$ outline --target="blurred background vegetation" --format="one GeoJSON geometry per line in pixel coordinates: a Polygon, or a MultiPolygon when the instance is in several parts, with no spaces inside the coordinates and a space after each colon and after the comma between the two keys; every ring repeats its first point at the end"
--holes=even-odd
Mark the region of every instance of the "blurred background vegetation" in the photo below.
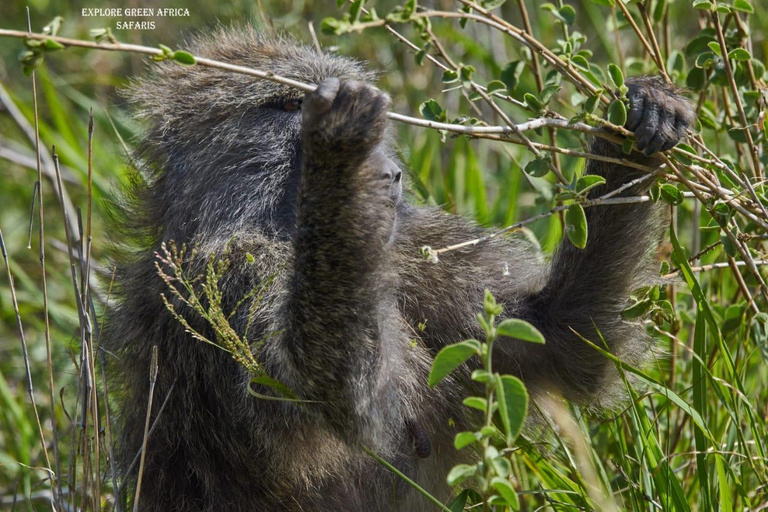
{"type": "MultiPolygon", "coordinates": [[[[65,18],[59,35],[90,40],[89,30],[108,27],[120,42],[183,48],[185,37],[218,24],[264,23],[312,45],[315,37],[324,48],[367,61],[381,72],[380,86],[394,97],[394,111],[418,117],[419,104],[434,97],[454,115],[474,115],[466,98],[441,81],[443,71],[428,62],[418,64],[415,53],[382,28],[342,36],[322,35],[319,22],[327,16],[341,16],[335,2],[275,0],[6,0],[0,3],[0,28],[25,30],[28,6],[33,30],[38,32],[57,15],[65,18]],[[116,30],[116,21],[139,18],[104,18],[83,16],[82,8],[168,7],[189,9],[189,17],[154,17],[155,30],[116,30]]],[[[94,114],[94,298],[98,312],[102,310],[111,279],[109,205],[127,177],[128,152],[140,130],[127,113],[117,90],[152,63],[138,55],[71,48],[48,56],[37,72],[41,145],[59,152],[65,184],[75,206],[86,208],[88,109],[94,114]]],[[[450,137],[444,143],[437,132],[398,124],[404,161],[409,169],[415,201],[436,204],[489,226],[505,226],[553,207],[552,177],[534,179],[521,171],[532,156],[520,146],[450,137]]],[[[722,444],[728,475],[737,509],[766,506],[766,473],[746,469],[745,457],[765,466],[766,459],[744,435],[765,435],[768,398],[767,341],[748,330],[752,316],[732,274],[726,269],[699,274],[743,380],[743,397],[755,414],[755,420],[721,406],[711,388],[707,400],[712,404],[705,419],[722,444]],[[743,441],[749,448],[733,447],[743,441]]],[[[32,249],[27,249],[31,198],[36,177],[34,148],[18,120],[0,107],[0,224],[16,283],[20,311],[29,348],[31,372],[46,438],[50,440],[51,412],[46,390],[47,370],[37,228],[33,230],[32,249]]],[[[49,486],[43,480],[41,449],[27,391],[25,370],[9,288],[4,273],[0,281],[0,509],[9,509],[17,498],[19,507],[46,509],[41,500],[49,486]]],[[[63,217],[50,180],[44,180],[46,257],[57,418],[67,446],[78,378],[79,326],[65,242],[63,217]]],[[[677,507],[658,502],[643,462],[633,459],[631,426],[610,421],[594,424],[580,423],[586,437],[596,440],[591,449],[605,483],[632,509],[677,507]]],[[[622,63],[626,75],[655,71],[623,19],[603,2],[569,0],[578,14],[573,29],[583,33],[595,64],[622,63]],[[617,22],[621,28],[621,56],[612,30],[617,22]]],[[[662,351],[675,357],[659,360],[650,373],[692,403],[692,348],[696,309],[688,288],[682,284],[669,293],[677,313],[676,320],[648,327],[662,351]]],[[[475,66],[486,83],[496,78],[508,61],[530,58],[525,49],[480,25],[438,20],[433,23],[434,34],[448,45],[454,60],[475,66]]],[[[685,413],[658,396],[646,403],[661,450],[682,482],[693,510],[701,506],[701,483],[696,477],[695,432],[685,413]]],[[[687,0],[663,2],[669,11],[657,30],[666,34],[664,53],[678,51],[683,62],[672,77],[682,86],[695,57],[681,52],[701,32],[700,15],[687,0]]],[[[21,40],[0,37],[0,83],[29,126],[34,122],[30,78],[23,74],[17,57],[25,49],[21,40]]],[[[554,448],[552,468],[529,458],[520,464],[522,488],[565,487],[569,477],[578,482],[567,452],[554,448]]],[[[676,221],[681,242],[692,254],[720,240],[719,231],[701,231],[710,221],[693,200],[676,207],[676,221]]],[[[562,218],[555,214],[529,226],[521,233],[550,252],[562,236],[562,218]]],[[[527,1],[535,36],[553,48],[563,29],[536,1],[527,1]]],[[[768,52],[768,10],[757,0],[750,21],[754,57],[763,63],[768,52]]],[[[586,139],[572,131],[559,131],[557,146],[581,150],[586,139]]],[[[710,148],[718,154],[730,151],[721,128],[706,135],[710,148]]],[[[516,26],[523,26],[517,2],[507,1],[498,13],[516,26]]],[[[538,90],[529,68],[522,75],[514,97],[538,90]]],[[[568,178],[583,168],[583,160],[560,155],[562,170],[568,178]]],[[[568,118],[578,111],[564,95],[549,106],[568,118]]],[[[563,511],[586,505],[567,492],[560,497],[563,511]]],[[[721,247],[704,254],[702,264],[725,261],[721,247]]],[[[368,3],[380,13],[389,13],[398,3],[389,0],[368,3]]],[[[446,11],[458,8],[451,0],[435,0],[423,4],[446,11]]],[[[716,379],[721,377],[720,356],[713,348],[710,367],[716,379]]],[[[716,96],[703,98],[704,107],[719,116],[716,96]]],[[[423,44],[411,26],[397,28],[418,45],[423,44]]],[[[522,122],[531,114],[510,107],[514,120],[522,122]]],[[[486,120],[495,118],[486,105],[477,105],[486,120]]],[[[556,502],[537,498],[536,503],[559,509],[556,502]]],[[[662,258],[670,256],[668,243],[659,250],[662,258]]],[[[754,289],[756,282],[745,273],[746,285],[754,289]]],[[[705,469],[714,475],[722,467],[705,469]]]]}

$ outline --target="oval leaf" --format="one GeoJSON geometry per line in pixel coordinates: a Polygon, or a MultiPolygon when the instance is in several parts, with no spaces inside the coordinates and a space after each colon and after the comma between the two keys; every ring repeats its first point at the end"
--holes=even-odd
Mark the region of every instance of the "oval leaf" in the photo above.
{"type": "Polygon", "coordinates": [[[475,340],[467,340],[462,342],[444,347],[436,356],[431,369],[428,380],[429,386],[433,387],[441,381],[449,374],[473,355],[479,354],[479,343],[475,340]]]}
{"type": "Polygon", "coordinates": [[[500,78],[502,82],[506,85],[508,91],[512,91],[517,87],[521,75],[525,67],[525,62],[521,60],[508,62],[501,71],[500,78]]]}
{"type": "Polygon", "coordinates": [[[624,84],[624,77],[622,72],[620,68],[614,64],[608,64],[608,71],[612,82],[616,88],[621,88],[624,84]]]}
{"type": "Polygon", "coordinates": [[[566,225],[565,229],[572,244],[578,248],[583,249],[587,246],[588,230],[586,216],[583,207],[579,204],[572,204],[567,210],[565,216],[566,225]]]}
{"type": "Polygon", "coordinates": [[[676,187],[668,183],[666,183],[661,185],[660,193],[661,199],[668,203],[672,205],[680,205],[683,201],[684,197],[681,191],[676,187]]]}
{"type": "Polygon", "coordinates": [[[505,375],[497,379],[496,391],[498,396],[499,412],[505,431],[507,438],[507,443],[512,444],[520,433],[522,429],[527,413],[529,398],[525,387],[521,380],[513,376],[505,375]]]}
{"type": "Polygon", "coordinates": [[[515,510],[519,510],[520,506],[517,494],[509,481],[495,476],[491,481],[493,487],[505,501],[506,505],[515,510]]]}
{"type": "Polygon", "coordinates": [[[746,49],[742,48],[737,48],[728,53],[728,57],[733,60],[742,61],[746,61],[751,59],[751,54],[746,49]]]}
{"type": "Polygon", "coordinates": [[[173,53],[172,59],[176,62],[183,65],[191,66],[196,64],[196,60],[194,56],[190,53],[185,51],[178,50],[173,53]]]}
{"type": "Polygon", "coordinates": [[[605,183],[605,178],[601,176],[595,175],[585,175],[577,180],[575,190],[577,194],[583,194],[588,191],[597,186],[601,185],[605,183]]]}
{"type": "Polygon", "coordinates": [[[497,327],[497,331],[499,335],[535,343],[544,344],[545,340],[544,337],[538,329],[526,321],[519,319],[506,319],[499,323],[497,327]]]}
{"type": "Polygon", "coordinates": [[[487,400],[484,398],[471,396],[464,399],[462,403],[467,406],[484,412],[487,410],[487,400]]]}
{"type": "Polygon", "coordinates": [[[460,464],[453,467],[446,478],[448,485],[453,486],[460,484],[477,473],[477,466],[464,464],[460,464]]]}
{"type": "Polygon", "coordinates": [[[622,126],[626,123],[627,117],[627,112],[626,107],[623,101],[619,99],[615,99],[610,105],[608,111],[608,120],[613,124],[618,126],[622,126]]]}
{"type": "Polygon", "coordinates": [[[481,436],[474,432],[461,432],[457,434],[454,441],[454,445],[457,450],[461,449],[480,440],[481,436]]]}

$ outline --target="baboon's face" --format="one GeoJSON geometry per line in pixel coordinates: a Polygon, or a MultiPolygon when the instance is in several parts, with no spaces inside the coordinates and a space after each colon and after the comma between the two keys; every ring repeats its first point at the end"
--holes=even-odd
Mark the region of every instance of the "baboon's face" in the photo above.
{"type": "MultiPolygon", "coordinates": [[[[201,66],[184,67],[171,63],[161,63],[126,93],[138,117],[147,121],[148,130],[144,137],[143,150],[156,175],[159,211],[150,213],[157,218],[150,225],[163,225],[168,238],[226,237],[238,230],[260,227],[289,235],[295,224],[295,207],[301,167],[302,102],[303,92],[270,81],[201,66]]],[[[245,28],[242,33],[225,32],[191,43],[188,48],[197,55],[252,68],[268,71],[309,84],[318,84],[327,77],[372,82],[375,77],[354,60],[319,52],[288,40],[268,38],[245,28]]],[[[395,155],[387,142],[372,150],[372,157],[380,158],[383,172],[399,173],[395,155]]],[[[393,184],[392,197],[399,199],[403,188],[399,181],[393,184]]]]}
{"type": "MultiPolygon", "coordinates": [[[[257,124],[256,131],[263,131],[262,140],[272,140],[276,139],[276,134],[266,132],[287,132],[291,134],[292,140],[288,146],[292,149],[292,154],[284,156],[290,157],[290,166],[292,179],[287,180],[284,192],[287,198],[295,198],[295,193],[299,183],[303,155],[301,150],[302,112],[303,97],[296,97],[294,93],[289,95],[277,96],[265,100],[259,106],[254,120],[257,124]]],[[[394,203],[398,203],[402,200],[403,189],[402,172],[396,156],[391,146],[390,140],[387,139],[371,150],[369,163],[376,168],[391,182],[390,191],[391,198],[394,203]]]]}

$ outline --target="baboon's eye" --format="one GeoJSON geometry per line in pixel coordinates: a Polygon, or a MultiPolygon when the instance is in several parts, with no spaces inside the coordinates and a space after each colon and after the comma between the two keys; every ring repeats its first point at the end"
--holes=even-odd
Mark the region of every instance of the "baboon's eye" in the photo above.
{"type": "Polygon", "coordinates": [[[263,103],[260,107],[271,109],[287,112],[294,112],[300,110],[302,102],[301,98],[286,99],[280,98],[274,98],[276,99],[269,100],[263,103]]]}
{"type": "Polygon", "coordinates": [[[301,105],[301,99],[289,99],[291,100],[287,100],[282,106],[282,109],[286,111],[295,111],[300,109],[301,105]]]}

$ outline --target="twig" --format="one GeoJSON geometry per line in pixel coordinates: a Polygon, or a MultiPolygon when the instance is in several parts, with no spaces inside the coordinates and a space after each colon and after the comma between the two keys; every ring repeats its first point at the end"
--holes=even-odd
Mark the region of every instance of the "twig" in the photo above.
{"type": "MultiPolygon", "coordinates": [[[[52,430],[54,454],[55,474],[53,473],[46,446],[44,446],[44,453],[47,467],[55,480],[55,484],[58,491],[58,497],[55,502],[61,499],[60,462],[55,404],[51,341],[47,281],[45,259],[44,204],[43,198],[42,179],[43,175],[41,161],[39,127],[39,117],[36,81],[36,74],[33,70],[31,78],[33,105],[35,146],[38,188],[38,221],[39,243],[39,259],[41,270],[41,278],[43,298],[44,333],[45,341],[48,384],[48,395],[50,406],[50,418],[52,430]]],[[[31,33],[31,23],[29,10],[27,6],[26,13],[28,33],[31,33]]]]}
{"type": "MultiPolygon", "coordinates": [[[[569,208],[570,205],[560,205],[549,210],[519,222],[474,239],[437,249],[425,248],[425,249],[433,263],[438,255],[447,252],[479,244],[490,240],[511,231],[515,230],[569,208]]],[[[610,197],[614,194],[620,192],[620,190],[615,190],[610,193],[595,199],[579,203],[585,208],[601,205],[631,204],[647,202],[651,200],[648,195],[625,197],[610,197]]]]}
{"type": "MultiPolygon", "coordinates": [[[[692,266],[691,269],[694,272],[699,272],[717,269],[722,269],[735,266],[738,267],[743,267],[748,266],[747,262],[734,260],[732,265],[731,261],[727,262],[721,262],[698,266],[692,266]]],[[[768,259],[763,259],[759,260],[754,260],[754,265],[761,266],[768,265],[768,259]]],[[[662,278],[668,278],[677,276],[680,271],[676,270],[662,276],[662,278]]],[[[732,258],[728,259],[732,261],[732,258]]]]}
{"type": "MultiPolygon", "coordinates": [[[[747,266],[760,284],[760,290],[765,298],[768,299],[768,287],[763,279],[754,263],[753,259],[749,251],[729,229],[722,229],[725,235],[729,238],[736,248],[745,262],[749,263],[747,266]]],[[[706,199],[702,194],[690,181],[664,154],[660,156],[673,172],[691,191],[702,204],[706,204],[706,199]]]]}
{"type": "Polygon", "coordinates": [[[133,508],[133,512],[139,512],[140,493],[147,449],[148,439],[154,392],[158,371],[158,349],[155,344],[152,348],[152,352],[150,366],[150,384],[149,393],[142,446],[140,462],[133,508]]]}
{"type": "MultiPolygon", "coordinates": [[[[99,360],[104,391],[103,396],[104,403],[106,444],[109,450],[109,461],[110,471],[113,489],[115,496],[115,512],[121,512],[122,509],[117,480],[117,476],[115,464],[114,447],[112,439],[112,435],[111,412],[109,406],[109,391],[108,382],[106,374],[105,350],[101,345],[101,330],[97,335],[97,342],[99,354],[99,360]]],[[[101,320],[102,327],[106,320],[106,315],[117,271],[116,266],[113,271],[103,308],[101,320]]],[[[90,305],[95,327],[98,328],[98,324],[95,309],[93,305],[93,301],[91,298],[90,305]]],[[[160,411],[162,413],[162,405],[160,411]]]]}
{"type": "MultiPolygon", "coordinates": [[[[172,382],[172,383],[162,403],[146,436],[148,440],[158,425],[163,412],[174,390],[178,377],[172,382]]],[[[142,454],[142,449],[135,456],[131,463],[125,471],[121,480],[122,484],[119,486],[115,485],[116,492],[115,493],[117,498],[116,502],[120,502],[120,497],[125,489],[125,483],[131,473],[136,465],[140,461],[142,454]]]]}
{"type": "Polygon", "coordinates": [[[35,206],[38,192],[39,188],[39,181],[35,180],[33,188],[33,192],[31,201],[30,205],[29,220],[28,234],[27,249],[31,249],[32,238],[32,234],[34,222],[34,218],[35,206]]]}
{"type": "MultiPolygon", "coordinates": [[[[88,178],[87,187],[86,245],[85,263],[85,270],[81,276],[82,302],[86,311],[90,300],[90,277],[92,233],[92,201],[93,147],[94,123],[92,107],[89,111],[88,134],[87,165],[88,178]]],[[[95,484],[92,492],[94,504],[100,504],[101,498],[100,493],[99,460],[100,462],[99,424],[98,393],[95,384],[95,353],[93,339],[93,330],[90,325],[91,316],[87,315],[88,324],[86,325],[87,333],[87,340],[82,341],[89,343],[89,352],[90,358],[87,362],[90,366],[90,371],[94,384],[92,394],[91,413],[93,424],[93,438],[94,454],[93,458],[95,462],[94,475],[95,484]]]]}
{"type": "MultiPolygon", "coordinates": [[[[538,54],[531,51],[531,60],[534,77],[536,81],[538,94],[542,92],[544,88],[544,82],[542,77],[541,68],[539,61],[538,54]]],[[[518,5],[523,21],[523,25],[526,32],[533,38],[533,32],[525,3],[525,0],[518,0],[518,5]]],[[[562,174],[560,163],[557,153],[555,152],[552,164],[556,170],[555,175],[559,177],[563,175],[562,174]]],[[[547,130],[551,146],[556,146],[556,130],[552,127],[548,127],[547,130]]]]}
{"type": "Polygon", "coordinates": [[[748,304],[755,314],[759,313],[760,311],[754,299],[741,274],[738,270],[738,263],[744,263],[742,262],[736,262],[735,258],[728,256],[728,264],[731,268],[734,276],[742,293],[743,293],[748,302],[748,304]]]}
{"type": "Polygon", "coordinates": [[[666,74],[665,69],[659,55],[657,55],[654,49],[643,34],[629,11],[622,1],[617,2],[617,4],[620,8],[625,18],[632,28],[648,54],[657,66],[659,70],[664,76],[666,81],[669,82],[669,78],[666,74]]]}
{"type": "Polygon", "coordinates": [[[758,156],[758,152],[751,134],[746,116],[739,92],[733,74],[729,59],[728,52],[722,28],[717,14],[713,13],[713,19],[721,51],[723,64],[728,81],[739,116],[750,152],[750,165],[752,166],[753,176],[761,180],[762,176],[761,166],[758,156]]]}
{"type": "MultiPolygon", "coordinates": [[[[48,455],[47,446],[43,432],[34,394],[34,388],[32,379],[26,340],[17,299],[13,277],[8,256],[1,229],[0,230],[0,252],[5,263],[11,296],[12,303],[14,311],[21,343],[27,381],[27,388],[36,422],[40,441],[46,464],[48,471],[52,474],[50,461],[48,455]]],[[[58,474],[55,479],[58,481],[58,474]]]]}
{"type": "Polygon", "coordinates": [[[673,83],[667,73],[664,61],[657,39],[653,30],[653,27],[644,4],[639,2],[637,6],[649,37],[654,53],[651,57],[654,58],[655,55],[655,60],[664,79],[667,83],[673,83]]]}

